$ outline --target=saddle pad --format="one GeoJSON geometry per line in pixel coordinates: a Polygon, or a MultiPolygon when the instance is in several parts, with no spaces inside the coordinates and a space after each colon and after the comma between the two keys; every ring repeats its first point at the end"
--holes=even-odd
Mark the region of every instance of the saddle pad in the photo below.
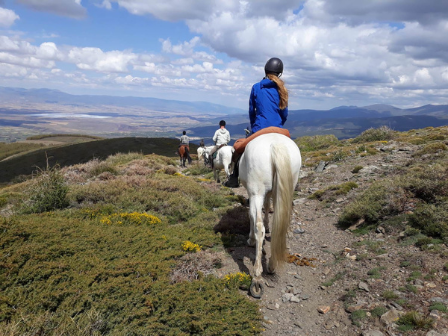
{"type": "Polygon", "coordinates": [[[228,145],[227,144],[223,144],[219,146],[216,151],[212,154],[212,158],[213,160],[216,159],[218,151],[223,147],[228,145]]]}
{"type": "Polygon", "coordinates": [[[244,152],[245,148],[250,141],[263,134],[276,133],[284,135],[290,138],[290,134],[288,130],[283,128],[275,127],[268,127],[258,131],[247,138],[244,138],[236,140],[233,146],[235,150],[235,153],[240,154],[244,152]]]}

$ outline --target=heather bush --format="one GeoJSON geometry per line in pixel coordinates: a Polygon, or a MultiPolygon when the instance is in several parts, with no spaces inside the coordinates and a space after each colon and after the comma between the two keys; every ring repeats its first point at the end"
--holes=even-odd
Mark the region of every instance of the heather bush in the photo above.
{"type": "Polygon", "coordinates": [[[419,157],[423,155],[429,154],[433,154],[438,152],[447,150],[448,149],[446,145],[444,143],[438,142],[434,142],[436,143],[431,143],[426,145],[420,150],[413,154],[414,157],[419,157]]]}
{"type": "MultiPolygon", "coordinates": [[[[416,209],[408,215],[409,223],[415,228],[428,235],[443,238],[448,237],[448,225],[446,221],[448,210],[448,167],[442,163],[435,163],[430,166],[418,166],[410,168],[404,175],[373,183],[367,190],[346,207],[339,218],[339,225],[347,227],[362,219],[368,224],[377,224],[383,219],[401,215],[405,210],[407,205],[411,204],[416,209]]],[[[387,223],[394,224],[395,220],[389,219],[387,223]]]]}
{"type": "Polygon", "coordinates": [[[378,128],[372,128],[368,129],[363,132],[358,136],[351,141],[354,143],[369,142],[390,140],[394,138],[395,132],[393,130],[386,126],[382,126],[378,128]]]}
{"type": "Polygon", "coordinates": [[[327,148],[331,146],[336,146],[340,143],[336,136],[332,134],[327,135],[323,135],[305,136],[297,138],[295,141],[301,151],[302,152],[306,152],[319,150],[327,148]]]}
{"type": "Polygon", "coordinates": [[[24,193],[27,198],[21,206],[21,211],[24,213],[39,213],[66,208],[69,204],[67,195],[68,193],[68,188],[58,167],[48,168],[45,170],[39,170],[37,174],[32,181],[24,193]]]}
{"type": "Polygon", "coordinates": [[[341,195],[345,195],[351,190],[358,187],[358,185],[354,182],[347,182],[337,185],[330,186],[322,190],[319,190],[315,192],[308,198],[313,199],[317,199],[323,201],[332,201],[337,198],[336,197],[341,195]]]}

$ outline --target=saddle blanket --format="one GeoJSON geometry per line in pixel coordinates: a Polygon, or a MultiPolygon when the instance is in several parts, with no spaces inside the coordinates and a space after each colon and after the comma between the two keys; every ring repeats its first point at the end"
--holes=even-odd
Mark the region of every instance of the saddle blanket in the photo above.
{"type": "Polygon", "coordinates": [[[289,130],[283,128],[275,127],[268,127],[258,131],[247,138],[244,138],[236,140],[233,146],[235,150],[235,154],[241,154],[244,152],[245,148],[250,141],[263,134],[276,133],[284,135],[288,137],[290,137],[290,135],[289,130]]]}
{"type": "Polygon", "coordinates": [[[223,147],[228,145],[227,144],[223,144],[221,145],[217,148],[217,149],[212,155],[212,160],[215,160],[217,156],[218,151],[223,147]]]}

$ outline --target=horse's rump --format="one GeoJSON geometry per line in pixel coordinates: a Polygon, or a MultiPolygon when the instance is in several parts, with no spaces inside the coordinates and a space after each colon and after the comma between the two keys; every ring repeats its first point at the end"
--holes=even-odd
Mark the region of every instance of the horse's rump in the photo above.
{"type": "Polygon", "coordinates": [[[239,139],[236,140],[233,146],[236,154],[241,154],[244,152],[245,148],[250,141],[256,138],[261,135],[272,133],[276,133],[284,135],[290,138],[290,135],[289,130],[283,128],[275,127],[271,126],[273,127],[268,127],[260,130],[253,134],[247,138],[243,138],[239,139]]]}
{"type": "Polygon", "coordinates": [[[187,155],[189,154],[189,145],[180,145],[178,149],[178,152],[180,156],[187,155]]]}

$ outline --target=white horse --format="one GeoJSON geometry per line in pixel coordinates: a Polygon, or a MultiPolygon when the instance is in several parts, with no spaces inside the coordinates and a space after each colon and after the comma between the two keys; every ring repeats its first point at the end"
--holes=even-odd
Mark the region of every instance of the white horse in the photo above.
{"type": "Polygon", "coordinates": [[[204,161],[204,153],[206,149],[203,147],[198,147],[197,151],[198,161],[204,161]]]}
{"type": "Polygon", "coordinates": [[[261,135],[250,142],[246,147],[240,161],[240,178],[241,182],[247,190],[250,202],[250,231],[248,245],[256,247],[256,256],[254,264],[254,274],[250,290],[251,295],[258,298],[263,295],[262,266],[262,252],[265,235],[265,229],[269,224],[269,217],[270,200],[272,196],[274,209],[271,238],[271,255],[268,265],[268,272],[273,273],[278,265],[285,260],[286,246],[286,236],[290,221],[294,189],[298,179],[301,166],[301,153],[296,144],[289,138],[280,134],[272,133],[261,135]],[[262,211],[263,205],[265,209],[264,219],[262,211]]]}
{"type": "MultiPolygon", "coordinates": [[[[222,146],[217,152],[216,158],[213,161],[213,168],[214,178],[218,184],[220,183],[219,172],[224,169],[228,179],[233,169],[232,155],[234,151],[233,146],[222,146]]],[[[211,160],[209,153],[215,146],[210,146],[205,149],[204,157],[208,160],[211,160]]]]}

